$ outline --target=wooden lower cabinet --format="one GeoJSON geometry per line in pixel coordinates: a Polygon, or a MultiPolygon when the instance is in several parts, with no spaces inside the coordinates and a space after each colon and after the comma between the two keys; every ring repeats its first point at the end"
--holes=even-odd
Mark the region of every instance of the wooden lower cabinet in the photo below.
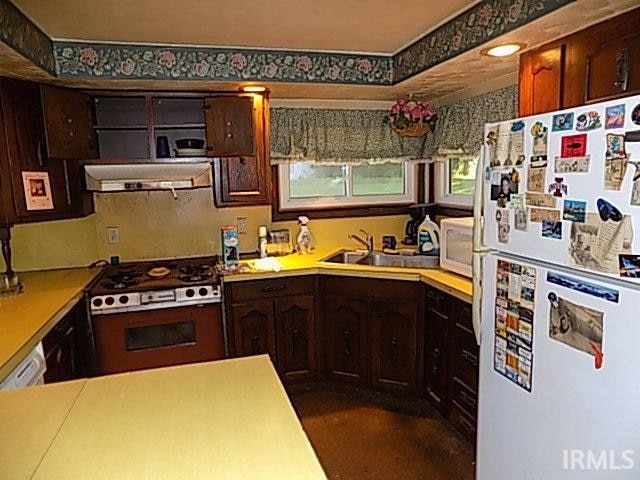
{"type": "Polygon", "coordinates": [[[448,383],[447,368],[447,329],[448,317],[437,311],[427,306],[426,310],[425,329],[426,336],[425,341],[425,389],[426,395],[430,402],[442,413],[446,413],[447,401],[447,387],[448,383]]]}
{"type": "Polygon", "coordinates": [[[289,380],[313,377],[316,372],[315,312],[315,300],[313,294],[304,296],[279,298],[275,300],[276,343],[277,347],[277,363],[279,371],[284,378],[289,380]]]}
{"type": "Polygon", "coordinates": [[[366,346],[367,340],[366,334],[368,327],[368,306],[365,302],[346,297],[326,296],[322,299],[324,314],[323,326],[325,331],[326,367],[328,377],[332,379],[351,383],[364,384],[366,380],[366,368],[368,355],[366,346]]]}
{"type": "Polygon", "coordinates": [[[403,391],[411,393],[415,390],[417,375],[417,341],[418,313],[417,305],[408,303],[372,302],[372,362],[371,379],[374,386],[387,389],[403,391]]]}
{"type": "Polygon", "coordinates": [[[232,317],[235,345],[235,356],[247,356],[268,353],[275,364],[276,360],[276,349],[273,304],[272,300],[252,300],[247,302],[234,304],[232,306],[232,317]]]}

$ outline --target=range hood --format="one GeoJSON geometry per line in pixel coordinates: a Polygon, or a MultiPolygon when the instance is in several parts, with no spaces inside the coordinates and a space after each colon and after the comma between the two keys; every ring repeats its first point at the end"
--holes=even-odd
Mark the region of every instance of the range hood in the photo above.
{"type": "Polygon", "coordinates": [[[197,163],[171,163],[143,164],[85,165],[86,186],[88,191],[106,192],[152,190],[171,190],[175,194],[175,190],[182,189],[189,189],[212,186],[211,164],[207,162],[199,162],[197,163]]]}

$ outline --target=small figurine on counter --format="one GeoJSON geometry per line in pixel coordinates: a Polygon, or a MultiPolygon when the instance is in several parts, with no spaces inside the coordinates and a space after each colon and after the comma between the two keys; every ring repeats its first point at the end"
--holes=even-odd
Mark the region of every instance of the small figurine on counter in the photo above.
{"type": "Polygon", "coordinates": [[[312,236],[308,226],[309,218],[305,216],[299,216],[298,221],[300,228],[297,238],[296,242],[298,251],[299,254],[304,255],[311,253],[315,248],[315,243],[312,236]]]}

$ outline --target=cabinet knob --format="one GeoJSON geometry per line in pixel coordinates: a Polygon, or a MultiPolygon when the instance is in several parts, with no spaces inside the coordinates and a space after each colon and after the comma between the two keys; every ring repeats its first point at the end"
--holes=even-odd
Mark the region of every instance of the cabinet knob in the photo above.
{"type": "Polygon", "coordinates": [[[229,132],[226,134],[227,138],[233,138],[233,133],[229,132]]]}
{"type": "Polygon", "coordinates": [[[74,136],[74,132],[72,130],[70,133],[69,131],[69,136],[72,137],[74,136]]]}
{"type": "Polygon", "coordinates": [[[227,121],[226,124],[227,126],[231,126],[231,122],[229,121],[227,121]]]}
{"type": "Polygon", "coordinates": [[[71,124],[72,122],[73,124],[73,119],[70,117],[67,118],[67,123],[71,124]]]}
{"type": "Polygon", "coordinates": [[[207,151],[213,151],[213,146],[208,145],[206,148],[207,151]]]}

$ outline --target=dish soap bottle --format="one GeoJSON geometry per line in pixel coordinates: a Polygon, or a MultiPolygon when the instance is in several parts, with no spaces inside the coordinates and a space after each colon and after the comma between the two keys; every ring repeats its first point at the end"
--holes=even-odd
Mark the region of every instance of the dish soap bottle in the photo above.
{"type": "Polygon", "coordinates": [[[311,253],[315,248],[315,243],[312,236],[308,226],[309,222],[309,218],[305,216],[299,216],[298,221],[300,228],[297,238],[296,242],[298,251],[299,254],[304,255],[311,253]]]}
{"type": "Polygon", "coordinates": [[[428,214],[418,228],[418,255],[439,255],[439,228],[435,222],[432,222],[428,214]]]}

